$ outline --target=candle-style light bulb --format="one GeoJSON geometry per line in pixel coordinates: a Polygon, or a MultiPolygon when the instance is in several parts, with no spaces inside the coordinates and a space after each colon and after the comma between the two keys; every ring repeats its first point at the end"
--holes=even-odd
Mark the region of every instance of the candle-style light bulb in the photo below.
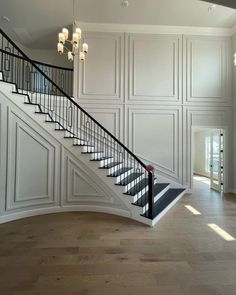
{"type": "Polygon", "coordinates": [[[85,56],[84,52],[80,52],[80,60],[83,61],[85,60],[85,56]]]}
{"type": "Polygon", "coordinates": [[[79,37],[77,33],[73,33],[72,43],[76,45],[79,43],[79,37]]]}
{"type": "Polygon", "coordinates": [[[73,54],[70,50],[68,53],[68,60],[72,62],[73,60],[73,54]]]}
{"type": "Polygon", "coordinates": [[[63,54],[64,48],[63,44],[59,42],[57,45],[57,50],[59,54],[63,54]]]}
{"type": "Polygon", "coordinates": [[[76,28],[75,32],[78,36],[79,39],[81,39],[81,36],[82,32],[80,28],[76,28]]]}
{"type": "Polygon", "coordinates": [[[79,45],[79,43],[73,43],[72,45],[74,50],[78,49],[79,45]]]}
{"type": "Polygon", "coordinates": [[[83,48],[83,52],[86,53],[88,53],[88,44],[84,43],[82,47],[83,48]]]}
{"type": "Polygon", "coordinates": [[[68,40],[69,34],[69,33],[68,29],[64,28],[62,30],[63,35],[64,33],[65,39],[66,40],[68,40]]]}
{"type": "Polygon", "coordinates": [[[59,33],[58,36],[58,41],[63,44],[65,43],[65,37],[63,33],[59,33]]]}

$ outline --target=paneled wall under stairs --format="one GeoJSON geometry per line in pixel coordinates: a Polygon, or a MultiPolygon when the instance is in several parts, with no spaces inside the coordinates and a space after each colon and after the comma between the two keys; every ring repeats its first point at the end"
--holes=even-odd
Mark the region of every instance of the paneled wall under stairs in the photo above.
{"type": "Polygon", "coordinates": [[[168,34],[151,34],[99,32],[85,32],[84,39],[89,44],[90,50],[84,65],[75,61],[75,96],[79,103],[83,107],[145,161],[155,166],[159,175],[192,188],[191,174],[193,169],[192,154],[192,126],[220,127],[225,128],[226,134],[225,190],[231,187],[230,178],[231,169],[228,160],[230,153],[231,116],[232,102],[231,80],[232,72],[231,38],[219,36],[203,36],[168,34]]]}
{"type": "Polygon", "coordinates": [[[107,187],[100,179],[97,174],[86,166],[80,159],[80,152],[76,157],[52,135],[56,133],[54,124],[49,124],[49,130],[42,127],[41,121],[45,122],[45,115],[40,115],[34,114],[35,106],[24,105],[24,100],[22,95],[9,93],[10,99],[2,91],[3,87],[14,87],[9,84],[0,82],[0,183],[0,223],[29,216],[67,211],[92,211],[116,214],[123,216],[130,217],[130,211],[107,187]],[[22,110],[17,104],[21,105],[26,108],[27,112],[22,110]]]}

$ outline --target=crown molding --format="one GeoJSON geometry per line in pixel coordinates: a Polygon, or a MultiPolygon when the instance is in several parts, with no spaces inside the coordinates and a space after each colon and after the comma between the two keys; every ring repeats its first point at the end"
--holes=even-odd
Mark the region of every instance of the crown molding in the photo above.
{"type": "Polygon", "coordinates": [[[235,35],[236,33],[236,24],[232,27],[231,32],[231,36],[235,35]]]}
{"type": "Polygon", "coordinates": [[[102,23],[90,23],[74,21],[76,25],[81,27],[81,29],[85,31],[100,32],[107,32],[128,33],[132,33],[155,34],[169,34],[190,35],[194,35],[217,36],[224,36],[228,37],[234,35],[236,32],[236,25],[231,28],[224,28],[202,27],[180,26],[168,26],[150,25],[128,24],[124,24],[102,23]]]}

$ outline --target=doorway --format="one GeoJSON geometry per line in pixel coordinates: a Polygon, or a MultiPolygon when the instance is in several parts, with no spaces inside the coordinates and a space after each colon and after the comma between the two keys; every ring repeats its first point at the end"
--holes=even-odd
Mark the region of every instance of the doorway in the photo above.
{"type": "Polygon", "coordinates": [[[203,189],[213,190],[222,193],[224,190],[224,130],[219,128],[211,128],[195,127],[193,130],[193,186],[197,186],[203,189]]]}

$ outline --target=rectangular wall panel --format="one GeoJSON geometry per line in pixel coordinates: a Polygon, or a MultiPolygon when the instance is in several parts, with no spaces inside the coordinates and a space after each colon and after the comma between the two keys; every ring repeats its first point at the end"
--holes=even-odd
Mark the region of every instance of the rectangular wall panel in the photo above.
{"type": "Polygon", "coordinates": [[[124,35],[117,33],[85,33],[84,42],[88,43],[90,48],[89,52],[85,61],[82,63],[77,64],[77,70],[79,70],[79,77],[77,83],[79,82],[79,89],[77,89],[77,96],[81,102],[88,102],[109,101],[109,100],[117,102],[122,101],[123,95],[123,82],[122,78],[123,66],[123,51],[124,35]]]}
{"type": "Polygon", "coordinates": [[[127,116],[129,146],[133,151],[136,154],[147,163],[155,166],[157,170],[157,173],[163,173],[176,180],[181,181],[181,171],[180,167],[181,151],[181,140],[182,136],[181,131],[181,108],[167,107],[156,107],[151,109],[147,107],[138,106],[134,107],[128,107],[127,116]]]}
{"type": "Polygon", "coordinates": [[[184,72],[186,76],[186,102],[193,103],[214,103],[227,104],[231,101],[230,93],[231,95],[230,86],[230,72],[232,60],[229,59],[230,53],[230,42],[229,38],[211,37],[203,37],[189,36],[184,39],[186,54],[186,72],[184,72]]]}
{"type": "Polygon", "coordinates": [[[91,104],[87,104],[85,105],[81,105],[90,115],[110,132],[119,139],[123,141],[123,106],[121,105],[111,105],[95,104],[97,105],[91,104]]]}
{"type": "Polygon", "coordinates": [[[134,102],[158,102],[156,101],[168,102],[173,101],[178,102],[181,97],[181,37],[177,35],[156,35],[134,34],[130,34],[128,37],[129,52],[128,91],[128,100],[134,102]]]}

